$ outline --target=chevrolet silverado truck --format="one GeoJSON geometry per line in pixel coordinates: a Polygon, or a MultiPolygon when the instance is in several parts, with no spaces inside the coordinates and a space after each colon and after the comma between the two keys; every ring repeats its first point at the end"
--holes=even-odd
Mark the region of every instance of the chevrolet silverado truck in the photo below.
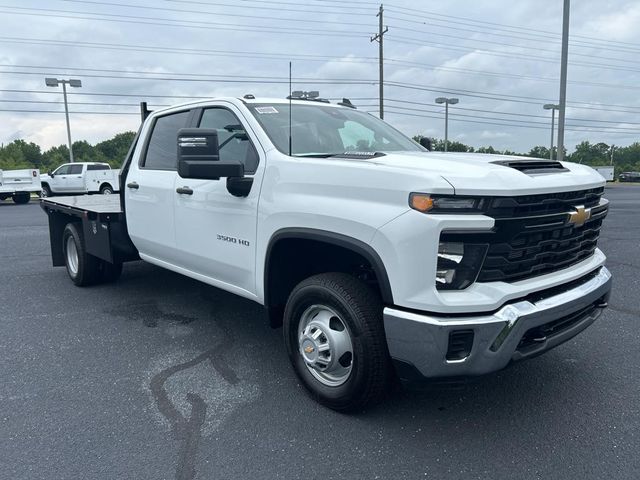
{"type": "Polygon", "coordinates": [[[574,337],[599,317],[611,291],[611,276],[596,242],[609,206],[603,195],[604,179],[590,167],[571,163],[509,156],[431,152],[376,117],[355,109],[347,100],[334,105],[315,99],[257,99],[249,95],[242,98],[222,98],[185,104],[149,113],[138,133],[121,170],[122,192],[117,196],[73,196],[41,199],[41,206],[48,215],[53,266],[65,266],[71,280],[79,287],[118,279],[124,262],[140,259],[258,302],[265,307],[272,326],[283,325],[284,343],[296,374],[317,401],[336,410],[357,410],[380,399],[393,378],[409,381],[474,376],[500,370],[514,362],[536,356],[574,337]]]}
{"type": "Polygon", "coordinates": [[[119,170],[112,170],[108,163],[90,162],[75,162],[61,165],[54,171],[41,176],[42,188],[41,197],[50,197],[54,195],[69,195],[98,193],[103,194],[111,194],[119,191],[119,170]]]}
{"type": "Polygon", "coordinates": [[[32,193],[40,194],[41,188],[40,173],[38,169],[21,169],[19,170],[0,170],[0,202],[12,197],[13,202],[17,204],[24,204],[29,202],[32,193]]]}

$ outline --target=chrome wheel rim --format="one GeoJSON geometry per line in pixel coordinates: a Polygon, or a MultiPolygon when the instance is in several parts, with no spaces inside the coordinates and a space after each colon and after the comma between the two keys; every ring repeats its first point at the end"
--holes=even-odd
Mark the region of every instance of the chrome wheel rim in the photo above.
{"type": "Polygon", "coordinates": [[[73,236],[68,236],[66,242],[66,251],[67,265],[71,273],[75,276],[78,271],[78,254],[75,242],[73,236]]]}
{"type": "Polygon", "coordinates": [[[106,188],[104,189],[103,189],[102,193],[105,195],[111,195],[113,193],[110,188],[106,188]]]}
{"type": "Polygon", "coordinates": [[[327,306],[321,305],[313,305],[306,309],[301,316],[298,332],[299,353],[302,357],[309,372],[324,385],[335,387],[344,384],[348,379],[351,373],[353,362],[353,345],[350,333],[345,323],[337,313],[327,306]]]}

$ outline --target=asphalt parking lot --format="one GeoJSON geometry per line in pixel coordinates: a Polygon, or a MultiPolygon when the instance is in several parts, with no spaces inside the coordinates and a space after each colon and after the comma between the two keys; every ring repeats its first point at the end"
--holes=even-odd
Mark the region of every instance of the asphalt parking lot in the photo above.
{"type": "Polygon", "coordinates": [[[308,397],[289,366],[279,330],[269,328],[259,305],[142,262],[127,264],[119,283],[82,289],[73,286],[63,268],[51,268],[46,217],[36,203],[20,206],[8,201],[0,203],[0,478],[23,479],[206,479],[291,478],[570,479],[637,479],[640,465],[640,187],[618,186],[606,189],[612,206],[600,244],[616,279],[610,307],[597,323],[573,340],[547,354],[472,383],[394,391],[383,405],[356,415],[341,415],[320,406],[308,397]]]}

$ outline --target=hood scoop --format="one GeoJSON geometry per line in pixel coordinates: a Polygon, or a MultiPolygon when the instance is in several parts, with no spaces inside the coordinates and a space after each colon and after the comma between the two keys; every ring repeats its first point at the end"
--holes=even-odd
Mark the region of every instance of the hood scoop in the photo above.
{"type": "Polygon", "coordinates": [[[557,173],[570,171],[563,166],[560,162],[548,160],[534,160],[530,161],[524,160],[504,160],[502,161],[495,161],[491,163],[515,169],[526,174],[536,174],[557,173]]]}

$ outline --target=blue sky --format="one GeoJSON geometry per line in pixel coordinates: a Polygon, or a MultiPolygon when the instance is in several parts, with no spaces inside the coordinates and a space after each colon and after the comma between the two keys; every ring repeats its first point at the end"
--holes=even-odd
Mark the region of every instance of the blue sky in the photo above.
{"type": "MultiPolygon", "coordinates": [[[[287,96],[288,60],[293,60],[294,89],[320,91],[325,98],[349,97],[364,110],[377,112],[378,45],[368,40],[377,30],[378,3],[368,1],[308,0],[302,3],[291,0],[164,0],[131,2],[87,0],[0,0],[0,129],[0,142],[20,137],[47,147],[66,143],[65,116],[40,110],[62,112],[62,94],[44,86],[44,76],[81,78],[84,86],[70,93],[72,138],[96,142],[138,127],[137,103],[143,99],[156,106],[184,102],[190,97],[240,96],[246,93],[278,97],[287,96]]],[[[409,135],[443,136],[443,110],[432,101],[438,96],[456,96],[461,102],[451,110],[450,138],[476,146],[486,145],[520,151],[549,143],[549,114],[541,105],[557,102],[562,8],[561,0],[504,0],[428,2],[396,0],[385,5],[385,44],[386,120],[409,135]]],[[[640,140],[640,2],[583,0],[572,5],[566,145],[570,148],[584,139],[624,145],[640,140]]]]}

